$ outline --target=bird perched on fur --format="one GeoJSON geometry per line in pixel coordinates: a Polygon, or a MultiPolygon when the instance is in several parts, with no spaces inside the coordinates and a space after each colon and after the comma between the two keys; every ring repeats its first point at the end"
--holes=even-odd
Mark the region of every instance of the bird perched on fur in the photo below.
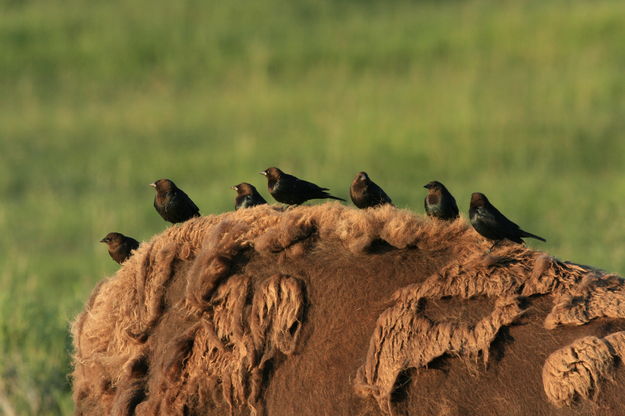
{"type": "Polygon", "coordinates": [[[248,183],[241,183],[231,188],[237,192],[237,196],[235,200],[235,210],[238,210],[240,208],[247,208],[252,207],[257,205],[266,204],[267,202],[258,192],[256,188],[252,185],[248,183]]]}
{"type": "Polygon", "coordinates": [[[112,232],[107,234],[104,238],[99,241],[102,243],[106,243],[108,247],[108,251],[111,258],[119,264],[121,264],[131,256],[132,252],[139,247],[139,242],[133,238],[129,237],[117,232],[112,232]]]}
{"type": "Polygon", "coordinates": [[[424,188],[428,189],[428,194],[424,200],[424,205],[426,213],[428,216],[444,220],[455,220],[459,215],[459,210],[455,199],[443,184],[437,181],[432,181],[425,185],[424,188]]]}
{"type": "Polygon", "coordinates": [[[361,209],[388,204],[392,204],[392,200],[384,191],[384,190],[371,180],[366,172],[359,172],[352,182],[350,189],[350,197],[355,206],[361,209]]]}
{"type": "Polygon", "coordinates": [[[494,241],[493,247],[501,241],[505,239],[521,244],[523,242],[522,238],[534,238],[546,242],[544,238],[538,236],[522,230],[518,225],[511,221],[492,205],[484,194],[480,193],[473,193],[471,197],[469,215],[471,223],[477,232],[486,238],[494,241]]]}
{"type": "Polygon", "coordinates": [[[155,188],[156,194],[154,201],[154,206],[156,210],[161,216],[165,220],[173,224],[183,222],[191,218],[200,216],[199,209],[186,193],[177,187],[174,182],[168,179],[160,179],[149,185],[155,188]]]}
{"type": "Polygon", "coordinates": [[[336,200],[345,201],[344,199],[330,195],[327,188],[322,188],[315,184],[298,178],[292,175],[286,173],[275,167],[271,167],[259,173],[267,177],[268,183],[268,189],[272,196],[279,202],[291,205],[298,205],[312,199],[323,199],[327,198],[336,200]]]}

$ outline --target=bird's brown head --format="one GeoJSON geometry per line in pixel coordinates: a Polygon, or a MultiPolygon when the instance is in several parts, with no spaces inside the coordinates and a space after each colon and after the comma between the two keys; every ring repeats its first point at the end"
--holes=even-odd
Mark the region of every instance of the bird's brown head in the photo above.
{"type": "Polygon", "coordinates": [[[280,177],[283,173],[279,168],[275,167],[270,167],[261,172],[259,172],[260,174],[265,176],[270,180],[276,180],[280,178],[280,177]]]}
{"type": "Polygon", "coordinates": [[[125,236],[123,234],[116,232],[110,232],[112,233],[108,233],[105,237],[100,240],[101,243],[105,243],[109,246],[114,246],[119,244],[122,243],[125,236]]]}
{"type": "Polygon", "coordinates": [[[470,204],[470,208],[479,207],[481,207],[487,205],[489,201],[485,195],[481,193],[475,192],[477,193],[472,193],[471,198],[470,204]]]}
{"type": "Polygon", "coordinates": [[[368,174],[366,172],[362,171],[358,173],[357,174],[353,181],[354,185],[356,183],[363,183],[369,180],[368,174]]]}
{"type": "Polygon", "coordinates": [[[154,182],[148,185],[154,187],[157,193],[166,193],[176,189],[176,185],[169,179],[159,179],[154,182]]]}
{"type": "Polygon", "coordinates": [[[248,183],[240,183],[240,184],[233,186],[232,189],[236,191],[239,195],[251,194],[255,190],[254,186],[248,183]]]}
{"type": "Polygon", "coordinates": [[[429,193],[436,191],[440,191],[444,189],[445,189],[444,185],[441,183],[437,181],[432,181],[425,185],[424,184],[424,188],[428,189],[431,192],[429,193]]]}

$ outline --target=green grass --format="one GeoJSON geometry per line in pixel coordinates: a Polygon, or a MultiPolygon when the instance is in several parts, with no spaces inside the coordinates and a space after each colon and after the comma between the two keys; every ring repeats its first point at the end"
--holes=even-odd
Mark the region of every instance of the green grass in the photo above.
{"type": "Polygon", "coordinates": [[[50,1],[0,1],[0,250],[0,413],[51,415],[71,413],[68,325],[97,281],[118,269],[97,241],[109,231],[121,231],[144,241],[167,226],[152,209],[153,190],[146,185],[159,177],[171,177],[196,200],[204,215],[232,209],[234,194],[228,187],[242,181],[252,181],[267,196],[260,170],[274,165],[331,188],[343,197],[355,172],[365,169],[401,206],[421,212],[425,183],[435,178],[447,184],[466,213],[470,192],[482,191],[503,211],[530,231],[548,238],[548,244],[530,243],[559,257],[625,273],[625,3],[618,1],[433,1],[429,2],[238,0],[223,2],[143,0],[102,2],[50,1]]]}

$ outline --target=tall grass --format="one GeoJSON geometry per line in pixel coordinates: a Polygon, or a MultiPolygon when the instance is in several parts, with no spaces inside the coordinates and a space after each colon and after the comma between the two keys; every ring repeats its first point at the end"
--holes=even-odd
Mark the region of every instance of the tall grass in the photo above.
{"type": "Polygon", "coordinates": [[[326,186],[342,197],[356,171],[365,170],[403,207],[422,211],[423,184],[435,178],[448,185],[465,213],[471,191],[485,192],[496,206],[530,231],[547,237],[548,244],[530,243],[557,256],[625,273],[625,24],[625,3],[618,1],[449,1],[431,2],[236,0],[225,2],[144,0],[100,2],[47,0],[0,2],[0,315],[0,408],[4,413],[50,415],[71,413],[68,326],[97,281],[117,270],[98,240],[109,231],[120,231],[145,241],[168,226],[152,211],[150,181],[170,176],[196,200],[204,215],[232,209],[234,194],[228,187],[245,180],[255,183],[267,197],[259,171],[273,164],[326,186]]]}

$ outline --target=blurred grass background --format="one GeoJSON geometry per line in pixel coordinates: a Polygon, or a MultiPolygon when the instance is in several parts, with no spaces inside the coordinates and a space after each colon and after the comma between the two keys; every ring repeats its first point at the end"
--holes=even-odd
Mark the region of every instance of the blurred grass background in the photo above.
{"type": "Polygon", "coordinates": [[[625,2],[615,0],[583,1],[417,1],[277,0],[220,2],[145,0],[94,2],[74,0],[0,1],[0,266],[0,414],[52,415],[72,413],[69,373],[71,342],[67,328],[97,281],[118,269],[98,240],[110,231],[120,231],[144,241],[167,226],[152,209],[153,190],[146,185],[159,177],[170,177],[193,197],[205,215],[232,209],[234,193],[229,186],[250,180],[268,198],[264,181],[256,172],[273,165],[330,188],[344,198],[355,172],[365,170],[385,188],[399,206],[422,212],[423,184],[438,178],[454,193],[465,216],[471,191],[484,191],[501,210],[530,231],[548,238],[548,244],[530,243],[557,256],[624,274],[625,270],[625,2]]]}

